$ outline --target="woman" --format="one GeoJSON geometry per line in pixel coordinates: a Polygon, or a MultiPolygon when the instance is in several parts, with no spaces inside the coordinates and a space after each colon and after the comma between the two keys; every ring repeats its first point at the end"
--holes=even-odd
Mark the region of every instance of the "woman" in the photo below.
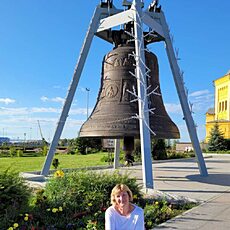
{"type": "Polygon", "coordinates": [[[131,203],[133,200],[133,196],[131,191],[126,184],[118,184],[112,189],[111,196],[111,202],[112,206],[111,206],[106,210],[105,215],[105,230],[144,230],[144,214],[143,209],[131,203]]]}

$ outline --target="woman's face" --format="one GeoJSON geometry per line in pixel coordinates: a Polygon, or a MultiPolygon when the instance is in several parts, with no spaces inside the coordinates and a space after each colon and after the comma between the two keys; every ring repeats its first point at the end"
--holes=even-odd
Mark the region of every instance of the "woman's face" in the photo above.
{"type": "Polygon", "coordinates": [[[129,204],[129,196],[127,192],[126,191],[122,191],[118,193],[115,195],[115,201],[118,206],[123,207],[124,207],[124,206],[129,204]]]}

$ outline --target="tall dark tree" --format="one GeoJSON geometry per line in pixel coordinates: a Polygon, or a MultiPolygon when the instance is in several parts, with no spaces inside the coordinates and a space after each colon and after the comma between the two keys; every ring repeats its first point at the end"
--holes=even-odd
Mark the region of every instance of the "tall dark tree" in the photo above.
{"type": "Polygon", "coordinates": [[[214,126],[211,130],[210,133],[210,137],[208,143],[208,150],[211,151],[225,150],[226,148],[226,140],[224,138],[223,131],[222,133],[220,129],[219,128],[218,122],[217,124],[216,122],[214,126]]]}
{"type": "Polygon", "coordinates": [[[152,156],[154,160],[160,160],[167,159],[167,155],[166,148],[165,140],[163,139],[157,139],[152,141],[152,156]]]}
{"type": "Polygon", "coordinates": [[[87,138],[79,137],[74,140],[74,146],[79,150],[81,154],[87,154],[87,149],[90,148],[94,150],[95,151],[100,151],[102,147],[101,140],[102,139],[96,138],[87,138]]]}

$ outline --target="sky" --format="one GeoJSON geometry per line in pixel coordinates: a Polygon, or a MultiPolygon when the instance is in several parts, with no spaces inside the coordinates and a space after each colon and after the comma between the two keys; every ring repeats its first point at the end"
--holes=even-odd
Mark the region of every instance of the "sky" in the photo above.
{"type": "MultiPolygon", "coordinates": [[[[97,0],[65,0],[16,0],[0,0],[0,136],[8,137],[12,139],[28,140],[41,139],[38,123],[39,120],[43,137],[48,141],[52,141],[55,130],[67,93],[86,33],[95,8],[101,2],[97,0]]],[[[178,51],[180,60],[179,65],[184,74],[185,85],[188,90],[188,99],[193,105],[193,117],[196,125],[199,140],[203,141],[205,137],[205,114],[210,107],[214,107],[214,91],[213,80],[223,76],[229,71],[230,31],[229,26],[230,16],[229,12],[230,6],[230,0],[204,0],[200,1],[178,0],[161,0],[159,2],[165,14],[173,39],[173,47],[178,51]]],[[[90,113],[94,107],[100,86],[101,64],[104,55],[113,49],[112,45],[99,38],[94,37],[74,98],[61,138],[76,138],[81,125],[87,119],[87,108],[90,113]],[[88,93],[85,88],[91,89],[88,93]],[[87,97],[89,102],[87,107],[87,97]]],[[[186,125],[184,121],[179,99],[166,53],[164,42],[149,44],[148,49],[157,55],[159,64],[160,85],[165,106],[169,115],[179,128],[181,135],[180,141],[190,141],[186,125]]],[[[114,5],[118,8],[123,9],[121,0],[114,0],[114,5]]],[[[150,4],[151,0],[144,0],[145,8],[150,4]]]]}

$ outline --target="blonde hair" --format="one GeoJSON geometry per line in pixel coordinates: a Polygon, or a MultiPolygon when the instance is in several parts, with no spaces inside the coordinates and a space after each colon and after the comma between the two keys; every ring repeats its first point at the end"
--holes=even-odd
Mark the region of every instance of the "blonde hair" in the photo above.
{"type": "Polygon", "coordinates": [[[116,204],[115,197],[118,193],[123,192],[127,192],[129,197],[129,200],[132,201],[133,201],[133,195],[131,191],[127,185],[123,184],[118,184],[112,189],[111,196],[111,204],[114,205],[116,204]]]}

